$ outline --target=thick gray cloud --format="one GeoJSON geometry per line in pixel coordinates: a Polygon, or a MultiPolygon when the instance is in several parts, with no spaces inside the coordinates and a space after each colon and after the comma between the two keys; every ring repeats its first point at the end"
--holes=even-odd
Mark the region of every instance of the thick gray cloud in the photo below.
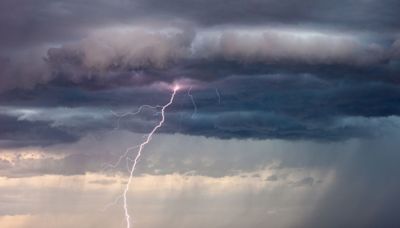
{"type": "Polygon", "coordinates": [[[72,134],[65,130],[60,129],[51,127],[49,122],[43,121],[39,121],[35,122],[19,120],[6,115],[0,115],[0,121],[1,125],[0,130],[0,136],[1,138],[0,143],[1,147],[21,147],[35,145],[50,145],[55,143],[72,142],[77,140],[80,136],[76,134],[72,134]]]}
{"type": "Polygon", "coordinates": [[[217,78],[233,72],[219,71],[207,71],[211,62],[232,62],[253,70],[261,65],[270,64],[266,68],[270,69],[280,65],[280,69],[307,67],[306,71],[318,69],[321,65],[368,66],[385,65],[391,72],[378,72],[387,75],[398,73],[397,59],[398,33],[396,29],[398,3],[394,1],[349,1],[345,0],[333,3],[325,1],[304,1],[300,4],[289,1],[232,1],[228,2],[168,1],[116,1],[112,2],[91,0],[66,2],[42,0],[34,4],[28,1],[19,2],[5,1],[1,3],[1,29],[0,47],[2,51],[0,62],[2,76],[0,90],[16,88],[27,88],[61,78],[75,83],[87,80],[99,80],[106,84],[120,82],[135,85],[161,80],[169,82],[181,77],[202,79],[217,78]],[[253,10],[245,10],[248,6],[253,10]]]}
{"type": "Polygon", "coordinates": [[[141,0],[123,1],[116,1],[90,0],[56,1],[42,0],[34,2],[26,1],[17,2],[9,0],[1,2],[1,39],[0,46],[5,47],[27,45],[31,45],[35,43],[50,43],[56,41],[64,41],[79,37],[86,33],[88,29],[119,23],[130,23],[142,20],[165,21],[172,21],[176,20],[185,21],[204,26],[231,24],[247,25],[252,24],[264,24],[312,26],[334,28],[344,28],[348,30],[365,31],[393,31],[397,33],[399,4],[396,0],[372,1],[355,0],[323,1],[310,0],[299,2],[289,0],[279,1],[275,0],[265,1],[257,0],[247,1],[243,0],[229,1],[198,1],[194,0],[188,1],[175,0],[163,1],[157,0],[145,1],[141,0]]]}
{"type": "Polygon", "coordinates": [[[22,88],[29,88],[36,84],[47,83],[60,80],[75,84],[84,84],[88,81],[92,84],[98,84],[102,87],[149,84],[159,81],[170,82],[183,78],[190,78],[203,81],[213,79],[217,79],[239,73],[255,74],[269,71],[286,69],[299,70],[305,72],[318,71],[321,66],[333,66],[339,68],[327,74],[340,73],[342,68],[348,68],[353,69],[353,73],[366,68],[371,69],[386,69],[383,73],[389,77],[399,69],[391,68],[388,64],[396,60],[398,46],[396,42],[389,46],[364,40],[355,36],[347,34],[321,33],[310,30],[291,30],[268,28],[230,28],[218,30],[201,30],[197,31],[188,26],[178,27],[153,26],[144,24],[138,27],[121,27],[104,29],[93,32],[85,38],[79,41],[66,44],[56,48],[49,48],[46,54],[36,51],[35,55],[26,56],[22,54],[3,60],[3,89],[22,88]],[[27,56],[31,58],[30,62],[23,61],[27,56]],[[389,72],[388,68],[392,69],[393,73],[389,72]]]}
{"type": "MultiPolygon", "coordinates": [[[[260,139],[273,138],[298,140],[303,139],[334,141],[352,138],[378,137],[398,127],[397,118],[400,112],[398,103],[400,97],[398,86],[382,82],[329,80],[325,80],[309,74],[273,74],[254,76],[236,76],[225,78],[216,82],[208,82],[191,91],[196,107],[194,107],[186,89],[179,91],[174,104],[166,111],[167,121],[160,131],[166,133],[177,133],[222,138],[256,138],[260,139]]],[[[171,91],[153,86],[90,90],[72,87],[68,84],[32,91],[7,92],[2,99],[3,106],[0,110],[1,114],[8,118],[5,122],[13,121],[8,131],[14,131],[13,138],[25,141],[28,133],[18,128],[25,123],[44,129],[60,132],[59,137],[46,139],[46,134],[42,134],[44,142],[70,142],[92,132],[112,130],[116,128],[142,133],[148,132],[160,117],[158,108],[152,109],[146,108],[138,115],[129,115],[119,119],[117,113],[136,112],[142,104],[161,105],[167,102],[171,91]]],[[[33,138],[41,138],[40,133],[33,138]]]]}

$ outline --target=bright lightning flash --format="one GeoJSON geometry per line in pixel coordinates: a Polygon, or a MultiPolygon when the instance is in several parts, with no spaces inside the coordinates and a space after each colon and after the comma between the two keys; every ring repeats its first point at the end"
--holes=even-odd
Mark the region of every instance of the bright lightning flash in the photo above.
{"type": "Polygon", "coordinates": [[[129,190],[130,185],[132,181],[134,172],[137,164],[139,160],[142,153],[143,148],[150,142],[152,138],[154,133],[162,126],[165,121],[165,111],[173,102],[176,94],[180,87],[179,85],[175,85],[173,89],[173,92],[168,103],[163,106],[162,105],[161,114],[161,119],[159,123],[154,127],[150,133],[146,136],[145,141],[140,144],[138,148],[138,152],[134,160],[133,159],[133,164],[130,169],[130,174],[126,185],[123,194],[123,205],[124,209],[127,228],[131,227],[130,219],[130,215],[128,210],[127,199],[127,194],[129,190]]]}

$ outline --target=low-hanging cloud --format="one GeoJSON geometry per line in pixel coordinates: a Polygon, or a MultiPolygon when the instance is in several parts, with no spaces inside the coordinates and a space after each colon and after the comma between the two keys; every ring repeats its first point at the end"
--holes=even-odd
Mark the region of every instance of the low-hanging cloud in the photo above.
{"type": "Polygon", "coordinates": [[[295,31],[271,29],[261,30],[229,30],[204,39],[204,41],[197,47],[197,51],[201,53],[209,46],[214,45],[209,49],[209,53],[204,53],[203,56],[210,57],[221,57],[230,60],[242,62],[249,64],[256,62],[266,63],[285,62],[290,61],[305,64],[336,64],[353,65],[374,64],[378,63],[384,59],[385,53],[382,47],[375,43],[364,44],[356,38],[350,36],[330,34],[326,34],[309,31],[295,31]]]}
{"type": "Polygon", "coordinates": [[[201,81],[208,80],[215,80],[239,73],[247,67],[246,74],[257,74],[268,69],[300,69],[305,68],[311,71],[318,69],[322,66],[336,66],[339,72],[341,68],[359,69],[375,67],[380,68],[398,57],[398,41],[387,47],[371,41],[368,42],[350,34],[325,33],[316,31],[269,28],[227,28],[219,30],[211,29],[196,29],[191,26],[150,26],[145,24],[141,26],[97,29],[81,40],[64,44],[59,47],[42,48],[32,54],[25,53],[1,59],[3,77],[0,89],[4,90],[16,88],[32,88],[36,85],[62,81],[75,84],[97,84],[101,87],[151,84],[159,81],[170,82],[183,78],[190,78],[201,81]]]}
{"type": "MultiPolygon", "coordinates": [[[[103,85],[128,79],[130,82],[125,84],[137,85],[159,81],[172,81],[184,77],[199,80],[209,80],[210,73],[203,69],[202,65],[207,62],[229,62],[242,66],[256,66],[261,64],[302,65],[309,67],[317,67],[321,65],[336,65],[361,68],[386,62],[390,57],[389,53],[393,51],[374,43],[366,43],[351,36],[327,34],[299,31],[283,31],[275,29],[264,29],[251,31],[243,30],[228,29],[221,32],[176,28],[125,28],[100,30],[80,41],[49,49],[45,58],[51,77],[45,77],[54,80],[60,79],[77,83],[87,80],[103,81],[103,85]]],[[[227,75],[219,75],[216,79],[227,75]]],[[[392,46],[395,50],[396,43],[392,46]]]]}
{"type": "Polygon", "coordinates": [[[189,32],[175,29],[162,31],[154,30],[147,30],[143,28],[137,29],[114,29],[97,32],[77,43],[63,46],[60,48],[50,48],[47,54],[49,63],[56,70],[62,71],[64,66],[68,64],[72,67],[76,67],[86,71],[103,72],[114,69],[119,70],[129,70],[129,69],[150,67],[159,68],[165,68],[170,64],[188,56],[188,48],[191,42],[192,36],[189,32]]]}

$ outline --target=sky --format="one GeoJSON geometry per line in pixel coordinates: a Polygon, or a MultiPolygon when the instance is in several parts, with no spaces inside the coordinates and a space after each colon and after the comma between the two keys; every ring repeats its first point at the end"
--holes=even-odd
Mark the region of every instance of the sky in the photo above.
{"type": "Polygon", "coordinates": [[[161,120],[162,106],[168,103],[177,84],[179,88],[171,105],[165,109],[165,121],[143,150],[127,195],[132,227],[149,228],[267,228],[325,228],[348,227],[357,228],[400,227],[400,165],[400,140],[400,2],[396,0],[184,0],[35,0],[1,0],[0,8],[0,228],[95,228],[126,227],[121,196],[128,182],[129,172],[139,145],[161,120]]]}

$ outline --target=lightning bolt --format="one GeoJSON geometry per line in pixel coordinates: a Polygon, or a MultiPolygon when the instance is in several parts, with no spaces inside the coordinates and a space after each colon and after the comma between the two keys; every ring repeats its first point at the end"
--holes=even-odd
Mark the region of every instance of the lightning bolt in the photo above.
{"type": "Polygon", "coordinates": [[[123,192],[123,205],[125,216],[126,223],[126,227],[129,228],[131,227],[130,217],[131,217],[128,210],[127,195],[130,185],[132,181],[134,172],[137,164],[141,156],[143,149],[151,140],[155,132],[162,126],[165,121],[165,110],[173,103],[175,96],[177,92],[180,88],[179,85],[176,85],[173,90],[173,92],[168,103],[161,107],[161,119],[159,123],[154,127],[150,133],[146,136],[145,141],[141,143],[138,147],[138,152],[136,156],[130,169],[130,174],[127,183],[123,192]]]}
{"type": "Polygon", "coordinates": [[[115,129],[119,129],[120,127],[120,123],[121,119],[127,116],[132,115],[136,115],[143,111],[145,108],[152,109],[162,108],[163,107],[159,105],[155,106],[146,105],[142,105],[136,110],[138,111],[132,112],[128,112],[120,114],[117,113],[112,110],[110,110],[111,114],[117,117],[117,125],[115,129]]]}
{"type": "MultiPolygon", "coordinates": [[[[117,117],[117,125],[113,130],[113,131],[119,129],[120,127],[120,123],[121,119],[127,116],[131,115],[133,116],[138,114],[142,112],[145,108],[152,109],[159,109],[163,107],[164,106],[158,105],[154,106],[146,105],[142,105],[134,112],[127,112],[120,114],[117,113],[112,110],[110,110],[111,114],[117,117]]],[[[119,157],[119,158],[115,164],[103,164],[103,171],[105,171],[108,169],[112,169],[118,167],[124,158],[127,158],[129,153],[133,150],[138,148],[139,146],[140,145],[136,145],[126,149],[125,153],[119,157]]],[[[130,168],[127,169],[130,171],[130,168]]],[[[133,161],[130,159],[129,159],[129,160],[133,161]]]]}

